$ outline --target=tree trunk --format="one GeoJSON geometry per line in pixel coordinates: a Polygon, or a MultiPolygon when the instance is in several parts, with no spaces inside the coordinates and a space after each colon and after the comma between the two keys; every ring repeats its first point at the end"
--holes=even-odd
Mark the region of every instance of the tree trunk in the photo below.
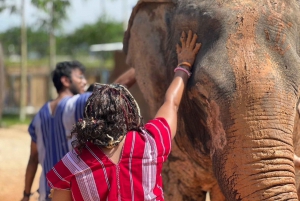
{"type": "MultiPolygon", "coordinates": [[[[49,38],[49,71],[52,72],[55,68],[56,58],[56,41],[54,31],[54,21],[53,16],[55,11],[54,10],[54,2],[52,2],[51,9],[51,16],[52,18],[50,23],[49,38]]],[[[52,78],[50,74],[49,76],[48,88],[49,92],[49,99],[54,99],[56,93],[54,87],[53,88],[52,78]]]]}
{"type": "Polygon", "coordinates": [[[25,120],[26,116],[26,104],[27,84],[27,35],[25,19],[25,15],[24,0],[22,0],[22,18],[21,37],[21,77],[20,96],[20,120],[23,121],[25,120]]]}
{"type": "Polygon", "coordinates": [[[0,42],[0,126],[1,128],[2,118],[2,114],[4,106],[4,102],[5,86],[5,76],[4,72],[5,74],[4,67],[4,59],[2,50],[2,46],[0,42]]]}

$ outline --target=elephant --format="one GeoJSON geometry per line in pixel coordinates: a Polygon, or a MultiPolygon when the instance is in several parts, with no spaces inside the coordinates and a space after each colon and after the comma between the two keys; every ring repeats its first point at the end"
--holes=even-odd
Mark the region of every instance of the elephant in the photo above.
{"type": "Polygon", "coordinates": [[[135,68],[137,82],[153,114],[163,102],[164,94],[174,75],[173,69],[177,66],[176,48],[181,32],[191,30],[198,35],[197,41],[203,44],[197,56],[179,109],[178,130],[172,145],[172,151],[163,170],[165,200],[191,200],[204,201],[206,192],[210,192],[210,201],[283,200],[298,200],[299,174],[294,168],[293,154],[300,155],[299,142],[299,115],[296,110],[299,101],[300,67],[299,55],[300,51],[299,35],[300,29],[300,0],[263,0],[259,1],[249,0],[140,0],[133,9],[123,41],[123,49],[126,55],[126,63],[135,68]]]}

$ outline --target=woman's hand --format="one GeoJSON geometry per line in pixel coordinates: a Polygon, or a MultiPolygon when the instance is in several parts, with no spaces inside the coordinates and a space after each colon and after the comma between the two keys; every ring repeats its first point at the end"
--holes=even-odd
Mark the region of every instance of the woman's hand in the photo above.
{"type": "Polygon", "coordinates": [[[190,70],[195,60],[195,58],[197,54],[201,47],[201,43],[196,43],[197,39],[197,35],[195,33],[193,34],[191,30],[188,31],[188,35],[186,38],[186,33],[183,31],[180,39],[181,43],[181,47],[178,43],[176,46],[176,50],[177,54],[178,62],[179,65],[183,65],[189,68],[190,70]],[[189,64],[184,64],[183,62],[187,62],[189,64]]]}

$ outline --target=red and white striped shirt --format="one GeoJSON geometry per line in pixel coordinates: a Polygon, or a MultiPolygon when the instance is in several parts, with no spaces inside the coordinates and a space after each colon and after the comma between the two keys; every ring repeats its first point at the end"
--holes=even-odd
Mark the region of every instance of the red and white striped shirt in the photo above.
{"type": "Polygon", "coordinates": [[[131,131],[126,135],[125,141],[119,163],[115,164],[103,153],[101,149],[94,145],[89,143],[79,156],[74,150],[65,155],[63,159],[55,165],[47,175],[48,183],[52,188],[57,189],[72,190],[73,199],[77,201],[96,201],[100,200],[111,201],[120,200],[124,201],[157,200],[163,200],[162,179],[161,173],[163,164],[166,160],[171,150],[171,135],[169,126],[165,119],[161,118],[157,118],[148,122],[145,126],[146,131],[141,132],[131,131]]]}

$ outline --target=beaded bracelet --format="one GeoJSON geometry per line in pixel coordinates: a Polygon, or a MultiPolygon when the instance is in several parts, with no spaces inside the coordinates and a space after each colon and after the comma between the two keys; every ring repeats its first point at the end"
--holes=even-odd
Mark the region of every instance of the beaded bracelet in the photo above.
{"type": "Polygon", "coordinates": [[[182,71],[186,73],[188,76],[189,77],[190,77],[192,73],[190,72],[186,69],[180,66],[177,66],[174,70],[174,72],[178,71],[182,71]]]}

